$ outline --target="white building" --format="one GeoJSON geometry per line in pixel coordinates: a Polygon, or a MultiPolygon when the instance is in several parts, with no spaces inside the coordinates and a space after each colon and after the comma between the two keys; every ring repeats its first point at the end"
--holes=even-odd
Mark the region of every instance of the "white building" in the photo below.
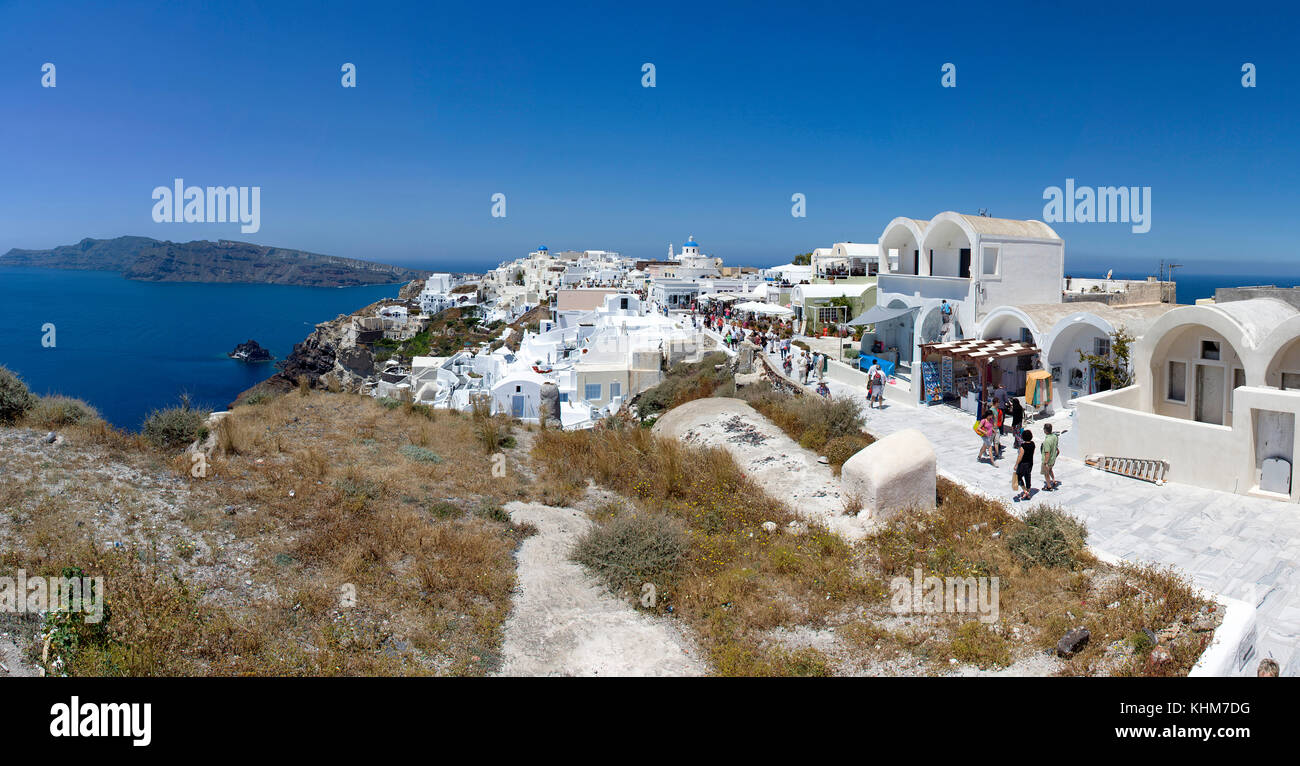
{"type": "Polygon", "coordinates": [[[901,313],[876,325],[876,337],[897,355],[898,366],[918,400],[921,394],[920,376],[912,373],[913,362],[919,361],[920,344],[941,340],[943,329],[941,307],[945,300],[952,310],[951,337],[970,338],[989,311],[1003,305],[1060,303],[1064,264],[1064,241],[1042,221],[1021,221],[943,212],[928,221],[897,217],[886,226],[877,243],[878,258],[889,268],[880,272],[877,283],[876,307],[901,313]]]}
{"type": "Polygon", "coordinates": [[[1168,461],[1170,480],[1213,489],[1297,502],[1300,491],[1292,477],[1297,448],[1295,422],[1300,409],[1300,309],[1274,298],[1257,298],[1226,303],[1175,307],[1155,320],[1133,348],[1134,385],[1075,400],[1080,453],[1168,461]]]}

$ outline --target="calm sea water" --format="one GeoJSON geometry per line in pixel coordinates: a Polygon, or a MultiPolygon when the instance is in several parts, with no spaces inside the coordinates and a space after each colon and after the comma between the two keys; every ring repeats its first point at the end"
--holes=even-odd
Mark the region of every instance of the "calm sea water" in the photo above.
{"type": "Polygon", "coordinates": [[[396,297],[400,284],[332,289],[269,285],[155,283],[126,280],[116,273],[25,268],[0,268],[0,364],[20,374],[35,393],[60,393],[89,401],[115,426],[136,430],[150,411],[177,403],[181,393],[188,393],[197,404],[222,410],[241,392],[275,373],[273,363],[249,364],[226,358],[235,345],[252,338],[283,360],[314,328],[315,324],[358,309],[383,297],[396,297]],[[56,346],[42,347],[42,325],[55,324],[56,346]]]}

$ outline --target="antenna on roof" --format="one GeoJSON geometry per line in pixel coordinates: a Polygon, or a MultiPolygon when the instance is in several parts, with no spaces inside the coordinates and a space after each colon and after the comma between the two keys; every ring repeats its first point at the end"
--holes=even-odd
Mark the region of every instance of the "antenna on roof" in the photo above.
{"type": "Polygon", "coordinates": [[[984,217],[991,217],[989,211],[985,208],[980,208],[977,215],[984,217]]]}

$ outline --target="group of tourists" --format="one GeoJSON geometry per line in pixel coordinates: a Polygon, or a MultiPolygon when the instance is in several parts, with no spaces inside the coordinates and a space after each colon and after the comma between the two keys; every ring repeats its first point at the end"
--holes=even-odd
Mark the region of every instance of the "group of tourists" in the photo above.
{"type": "MultiPolygon", "coordinates": [[[[986,460],[993,466],[1003,456],[1002,435],[1010,428],[1016,452],[1012,481],[1015,502],[1032,498],[1032,472],[1036,448],[1032,431],[1023,427],[1025,411],[1019,398],[1009,395],[1000,383],[982,417],[976,421],[973,428],[983,441],[977,457],[978,462],[986,460]]],[[[1054,466],[1059,454],[1059,435],[1054,433],[1052,423],[1044,424],[1044,439],[1038,450],[1041,454],[1040,469],[1044,479],[1045,491],[1052,491],[1061,485],[1054,476],[1054,466]]]]}
{"type": "MultiPolygon", "coordinates": [[[[801,384],[806,385],[814,381],[823,382],[828,366],[828,357],[824,354],[814,351],[810,353],[801,348],[797,347],[792,351],[786,343],[780,347],[784,372],[801,384]]],[[[823,395],[829,397],[829,388],[827,387],[823,395]]]]}

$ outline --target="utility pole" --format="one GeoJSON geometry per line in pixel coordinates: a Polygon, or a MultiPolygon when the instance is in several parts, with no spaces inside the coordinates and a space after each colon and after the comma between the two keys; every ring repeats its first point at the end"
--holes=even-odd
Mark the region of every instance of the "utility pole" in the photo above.
{"type": "MultiPolygon", "coordinates": [[[[1168,266],[1169,282],[1174,282],[1174,270],[1177,268],[1182,267],[1182,264],[1178,264],[1170,263],[1168,266]]],[[[1162,294],[1164,289],[1162,286],[1162,294]]]]}

